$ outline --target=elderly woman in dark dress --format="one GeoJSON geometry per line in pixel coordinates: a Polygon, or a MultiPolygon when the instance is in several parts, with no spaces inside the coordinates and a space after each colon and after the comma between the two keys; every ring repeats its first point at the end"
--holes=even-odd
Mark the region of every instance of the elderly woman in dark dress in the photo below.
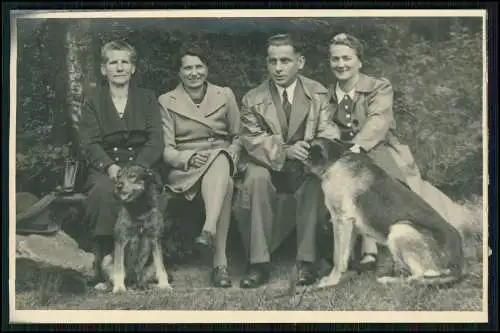
{"type": "Polygon", "coordinates": [[[103,46],[101,53],[101,72],[106,80],[105,84],[92,90],[85,98],[79,129],[80,140],[88,158],[90,166],[89,175],[84,189],[89,193],[85,205],[85,218],[88,222],[95,240],[95,258],[94,267],[97,283],[101,278],[100,265],[104,256],[113,252],[113,231],[119,208],[119,203],[113,194],[114,180],[122,165],[131,162],[150,168],[160,161],[164,146],[162,135],[160,109],[156,96],[152,91],[135,86],[130,80],[136,69],[136,51],[132,46],[120,41],[112,41],[103,46]]]}
{"type": "MultiPolygon", "coordinates": [[[[341,131],[341,139],[355,144],[353,149],[361,148],[368,152],[372,159],[390,175],[406,184],[452,224],[456,226],[460,219],[464,218],[464,210],[430,183],[422,179],[418,167],[408,146],[401,143],[394,132],[396,128],[393,110],[393,89],[391,83],[385,78],[377,78],[360,73],[363,63],[363,47],[361,42],[353,36],[343,33],[333,37],[329,45],[330,67],[336,79],[334,84],[330,85],[329,89],[334,109],[333,119],[341,131]]],[[[362,241],[362,257],[360,262],[362,269],[374,269],[377,253],[377,246],[374,240],[365,237],[362,241]]]]}
{"type": "Polygon", "coordinates": [[[228,87],[221,87],[207,81],[208,70],[206,58],[201,47],[189,43],[181,49],[179,76],[181,81],[176,88],[159,97],[159,101],[162,107],[162,120],[165,145],[163,159],[171,168],[166,177],[166,186],[173,192],[191,201],[199,194],[202,198],[206,216],[202,230],[195,242],[204,253],[214,253],[211,279],[213,286],[225,288],[232,284],[227,272],[226,244],[230,223],[233,188],[232,176],[235,174],[240,148],[238,137],[239,131],[239,110],[233,91],[228,87]]]}

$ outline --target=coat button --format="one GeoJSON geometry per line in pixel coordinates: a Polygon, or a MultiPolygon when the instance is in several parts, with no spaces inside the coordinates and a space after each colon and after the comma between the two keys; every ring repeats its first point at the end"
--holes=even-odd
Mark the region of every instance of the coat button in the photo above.
{"type": "Polygon", "coordinates": [[[346,118],[349,119],[351,117],[350,114],[346,114],[346,118]]]}
{"type": "Polygon", "coordinates": [[[347,123],[347,127],[351,127],[353,125],[350,123],[351,122],[347,123]]]}
{"type": "Polygon", "coordinates": [[[128,150],[131,151],[132,151],[133,148],[132,147],[128,147],[128,150]]]}
{"type": "Polygon", "coordinates": [[[349,136],[354,136],[354,133],[352,132],[348,133],[351,135],[349,136]]]}
{"type": "Polygon", "coordinates": [[[345,105],[345,109],[349,109],[349,106],[347,105],[345,105]]]}
{"type": "Polygon", "coordinates": [[[131,157],[129,157],[129,161],[132,161],[134,159],[131,157]]]}
{"type": "Polygon", "coordinates": [[[119,148],[115,147],[114,146],[113,151],[117,151],[118,149],[119,148]]]}
{"type": "Polygon", "coordinates": [[[115,159],[115,161],[119,161],[119,157],[115,157],[114,161],[115,159]]]}

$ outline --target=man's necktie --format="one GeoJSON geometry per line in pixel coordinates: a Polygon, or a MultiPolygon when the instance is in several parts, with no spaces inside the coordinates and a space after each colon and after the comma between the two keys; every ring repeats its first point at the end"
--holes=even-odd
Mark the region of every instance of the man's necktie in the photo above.
{"type": "Polygon", "coordinates": [[[286,89],[283,90],[283,96],[282,94],[283,100],[282,105],[284,110],[287,122],[288,125],[290,117],[292,107],[290,102],[289,101],[286,89]]]}

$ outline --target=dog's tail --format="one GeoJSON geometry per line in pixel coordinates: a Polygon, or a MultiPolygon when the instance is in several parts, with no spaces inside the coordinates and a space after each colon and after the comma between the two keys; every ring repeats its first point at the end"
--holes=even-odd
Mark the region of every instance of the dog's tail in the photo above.
{"type": "Polygon", "coordinates": [[[459,280],[464,273],[465,263],[465,256],[463,246],[463,240],[459,231],[453,226],[442,218],[432,222],[438,233],[438,237],[442,246],[446,260],[446,265],[447,269],[436,276],[425,277],[425,281],[430,278],[429,282],[435,279],[438,283],[442,277],[446,281],[453,279],[459,280]]]}
{"type": "Polygon", "coordinates": [[[442,250],[446,262],[445,265],[449,270],[449,275],[454,276],[458,279],[463,273],[465,264],[465,256],[463,246],[463,240],[462,235],[459,230],[443,217],[432,207],[415,193],[408,189],[407,194],[413,196],[413,198],[408,197],[408,200],[412,199],[416,203],[418,204],[418,209],[413,211],[413,216],[412,221],[417,226],[432,233],[433,236],[442,250]]]}
{"type": "Polygon", "coordinates": [[[411,281],[419,285],[424,285],[445,286],[449,286],[455,284],[459,282],[463,279],[463,275],[454,273],[450,271],[448,272],[443,272],[443,274],[435,276],[430,276],[414,277],[411,281]]]}
{"type": "Polygon", "coordinates": [[[447,269],[448,270],[443,271],[438,274],[431,274],[420,276],[412,276],[404,278],[402,277],[395,277],[389,276],[376,278],[378,282],[386,284],[402,284],[406,283],[419,285],[422,286],[435,286],[448,287],[462,281],[464,275],[460,274],[458,275],[453,273],[451,270],[447,269]]]}

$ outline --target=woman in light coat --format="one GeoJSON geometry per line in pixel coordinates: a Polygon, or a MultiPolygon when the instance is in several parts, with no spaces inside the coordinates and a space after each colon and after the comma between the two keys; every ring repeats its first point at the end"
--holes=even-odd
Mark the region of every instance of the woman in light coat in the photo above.
{"type": "Polygon", "coordinates": [[[213,285],[219,287],[231,287],[231,282],[227,270],[226,244],[230,222],[233,187],[232,176],[236,170],[240,147],[238,142],[239,124],[239,109],[233,92],[230,88],[218,86],[207,81],[208,68],[205,56],[201,48],[195,45],[189,45],[180,53],[180,67],[179,76],[181,81],[175,89],[160,96],[158,101],[162,107],[162,122],[165,145],[163,156],[164,161],[170,169],[166,175],[166,185],[169,190],[191,201],[198,195],[202,197],[206,216],[201,234],[195,240],[196,245],[200,246],[202,252],[215,250],[213,261],[213,269],[211,277],[213,285]]]}
{"type": "MultiPolygon", "coordinates": [[[[368,152],[375,162],[395,178],[407,184],[412,190],[418,194],[451,223],[456,225],[462,217],[464,210],[430,183],[422,179],[418,167],[408,146],[400,143],[394,132],[396,128],[393,111],[393,89],[391,83],[385,78],[375,78],[361,73],[363,57],[363,47],[359,40],[352,36],[343,33],[335,36],[329,44],[330,66],[336,80],[329,88],[332,103],[334,107],[333,119],[341,131],[341,139],[353,143],[368,152]]],[[[375,241],[364,237],[362,244],[361,268],[371,269],[375,267],[377,248],[375,241]]]]}

